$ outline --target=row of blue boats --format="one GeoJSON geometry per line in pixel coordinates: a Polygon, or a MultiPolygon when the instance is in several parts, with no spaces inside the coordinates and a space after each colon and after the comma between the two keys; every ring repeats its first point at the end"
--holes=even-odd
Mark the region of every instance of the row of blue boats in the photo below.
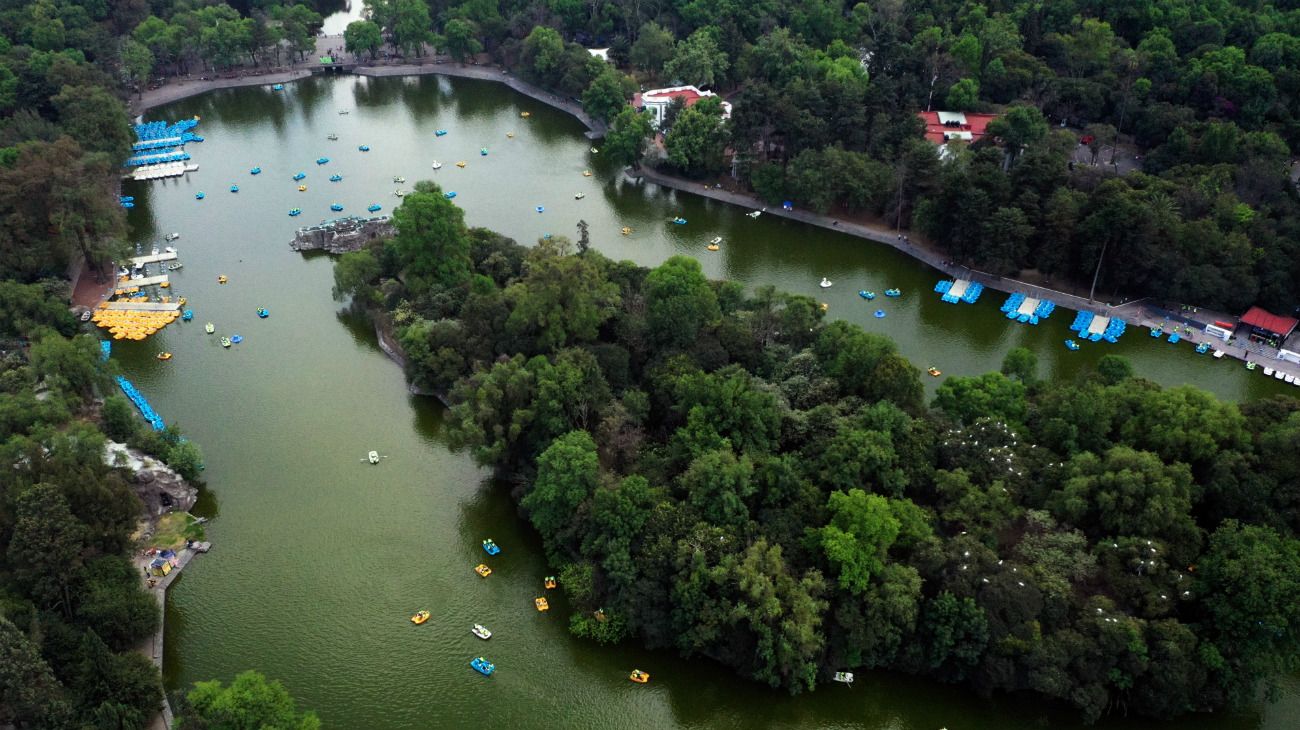
{"type": "Polygon", "coordinates": [[[134,131],[140,140],[145,141],[175,138],[180,136],[197,126],[199,118],[195,117],[190,119],[181,120],[170,124],[162,121],[145,122],[134,126],[134,131]]]}
{"type": "Polygon", "coordinates": [[[115,377],[119,386],[129,399],[140,411],[142,415],[155,431],[161,431],[166,427],[163,420],[152,408],[144,397],[129,380],[119,375],[115,377]]]}

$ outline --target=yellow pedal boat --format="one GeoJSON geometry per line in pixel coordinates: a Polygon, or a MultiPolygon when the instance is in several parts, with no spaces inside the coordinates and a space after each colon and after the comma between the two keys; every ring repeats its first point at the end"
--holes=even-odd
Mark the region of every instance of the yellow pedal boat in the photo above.
{"type": "Polygon", "coordinates": [[[650,674],[638,669],[633,669],[628,678],[632,681],[643,684],[648,682],[650,678],[650,674]]]}
{"type": "Polygon", "coordinates": [[[475,572],[482,577],[485,578],[491,575],[492,571],[489,567],[484,564],[480,564],[474,568],[475,572]]]}
{"type": "Polygon", "coordinates": [[[413,624],[420,625],[426,622],[430,617],[430,612],[426,610],[420,610],[414,615],[410,619],[413,624]]]}
{"type": "Polygon", "coordinates": [[[537,597],[534,602],[536,609],[540,612],[544,612],[549,610],[549,605],[547,599],[543,597],[537,597]]]}

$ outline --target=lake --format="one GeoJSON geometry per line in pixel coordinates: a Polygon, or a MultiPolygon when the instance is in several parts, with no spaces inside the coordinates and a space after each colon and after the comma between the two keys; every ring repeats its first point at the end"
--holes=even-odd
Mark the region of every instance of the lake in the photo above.
{"type": "MultiPolygon", "coordinates": [[[[1133,330],[1115,344],[1068,352],[1061,344],[1074,313],[1062,309],[1037,328],[1008,322],[997,309],[1004,297],[990,291],[975,305],[944,305],[932,290],[938,274],[885,246],[794,223],[624,179],[591,150],[577,121],[496,84],[434,76],[376,79],[338,76],[309,79],[276,92],[268,86],[217,91],[151,111],[149,119],[203,118],[196,131],[207,139],[188,148],[201,170],[182,179],[125,186],[137,203],[129,215],[133,235],[147,247],[176,230],[183,269],[173,273],[173,290],[188,297],[195,321],[173,324],[146,342],[115,344],[115,357],[160,414],[204,447],[209,485],[198,511],[212,516],[213,551],[192,563],[168,595],[165,677],[170,689],[254,667],[281,681],[331,728],[558,727],[862,728],[898,730],[1072,728],[1073,722],[1023,698],[981,699],[966,691],[901,676],[861,673],[853,689],[834,684],[795,698],[742,679],[723,667],[629,644],[610,648],[569,638],[563,595],[553,595],[550,613],[533,610],[546,570],[538,540],[500,487],[465,454],[448,450],[436,401],[408,394],[401,371],[377,349],[371,327],[332,301],[330,258],[293,253],[287,245],[296,227],[332,217],[331,202],[361,216],[372,202],[388,213],[401,201],[391,193],[428,178],[455,192],[468,220],[528,243],[548,233],[576,238],[577,220],[588,221],[594,249],[651,266],[678,252],[700,258],[709,276],[806,293],[830,304],[829,314],[891,336],[914,363],[960,376],[996,369],[1006,351],[1021,344],[1037,352],[1043,376],[1071,378],[1107,352],[1127,356],[1141,375],[1166,385],[1190,383],[1238,401],[1292,390],[1228,360],[1216,361],[1133,330]],[[473,574],[486,536],[503,547],[487,580],[473,574]],[[857,289],[902,288],[902,298],[863,302],[857,289]],[[499,667],[490,680],[472,671],[467,662],[482,653],[499,667]],[[653,674],[645,687],[626,680],[633,666],[653,674]],[[245,342],[223,351],[215,337],[238,333],[245,342]],[[416,628],[408,617],[421,608],[432,612],[429,623],[416,628]],[[475,622],[496,633],[487,643],[469,634],[475,622]],[[704,249],[714,235],[725,239],[717,254],[704,249]],[[377,466],[364,462],[371,448],[385,456],[377,466]],[[163,349],[175,355],[168,363],[153,358],[163,349]],[[305,193],[290,177],[304,171],[305,193]],[[219,335],[203,334],[209,320],[219,335]]],[[[1300,687],[1290,681],[1281,702],[1242,716],[1180,720],[1179,729],[1281,730],[1300,709],[1300,687]]],[[[1117,730],[1151,725],[1115,720],[1095,727],[1117,730]]]]}

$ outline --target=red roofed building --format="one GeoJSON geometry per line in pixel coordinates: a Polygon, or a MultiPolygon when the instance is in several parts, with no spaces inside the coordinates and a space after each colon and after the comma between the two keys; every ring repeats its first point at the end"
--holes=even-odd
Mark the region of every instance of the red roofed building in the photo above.
{"type": "MultiPolygon", "coordinates": [[[[635,94],[632,101],[633,107],[640,110],[646,110],[652,112],[652,122],[656,129],[663,123],[668,108],[672,101],[679,98],[683,100],[685,107],[690,107],[704,98],[716,96],[712,91],[702,91],[694,86],[681,86],[651,90],[635,94]]],[[[729,118],[732,108],[730,102],[722,101],[723,119],[729,118]]]]}
{"type": "Polygon", "coordinates": [[[925,138],[940,147],[952,141],[960,141],[970,143],[977,141],[985,136],[987,125],[999,115],[992,114],[980,114],[956,112],[938,111],[934,112],[918,112],[918,116],[926,123],[925,138]]]}
{"type": "Polygon", "coordinates": [[[1281,347],[1286,339],[1300,323],[1297,319],[1273,314],[1259,307],[1253,307],[1241,317],[1240,322],[1251,327],[1250,339],[1256,341],[1267,343],[1273,347],[1281,347]]]}

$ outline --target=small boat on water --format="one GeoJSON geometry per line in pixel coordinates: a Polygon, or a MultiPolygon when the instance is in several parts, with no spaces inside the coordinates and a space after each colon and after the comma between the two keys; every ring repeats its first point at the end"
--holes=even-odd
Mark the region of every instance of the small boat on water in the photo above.
{"type": "Polygon", "coordinates": [[[829,288],[834,284],[828,279],[824,277],[819,283],[819,287],[824,288],[829,288]]]}
{"type": "Polygon", "coordinates": [[[243,339],[241,335],[235,334],[230,337],[230,342],[233,344],[238,344],[242,342],[244,338],[243,339]]]}
{"type": "Polygon", "coordinates": [[[259,307],[256,311],[258,317],[264,319],[269,317],[269,310],[264,307],[259,307]]]}
{"type": "Polygon", "coordinates": [[[513,132],[507,132],[506,136],[510,139],[513,139],[515,135],[514,134],[513,132]]]}
{"type": "Polygon", "coordinates": [[[250,169],[250,175],[257,175],[261,173],[262,171],[260,167],[254,167],[250,169]]]}
{"type": "Polygon", "coordinates": [[[872,314],[876,318],[884,318],[886,315],[886,311],[878,309],[872,314]]]}
{"type": "Polygon", "coordinates": [[[869,301],[875,299],[876,295],[873,291],[865,290],[860,290],[858,293],[860,297],[864,299],[869,301]]]}
{"type": "Polygon", "coordinates": [[[706,245],[706,250],[710,251],[715,252],[720,250],[720,246],[718,242],[715,242],[719,239],[715,239],[715,240],[706,245]]]}
{"type": "Polygon", "coordinates": [[[1272,367],[1265,366],[1262,373],[1266,376],[1273,376],[1275,371],[1272,367]]]}
{"type": "Polygon", "coordinates": [[[201,191],[195,194],[195,199],[198,200],[203,200],[206,196],[204,192],[201,191]]]}
{"type": "Polygon", "coordinates": [[[306,185],[299,185],[298,187],[298,191],[301,192],[306,192],[308,188],[307,187],[306,185]]]}
{"type": "Polygon", "coordinates": [[[537,611],[541,612],[545,612],[549,610],[549,605],[547,599],[544,597],[537,597],[534,601],[535,607],[537,611]]]}
{"type": "Polygon", "coordinates": [[[494,556],[500,553],[500,549],[490,537],[482,541],[482,546],[487,554],[494,556]]]}
{"type": "Polygon", "coordinates": [[[444,193],[444,198],[449,199],[454,199],[457,195],[456,191],[449,191],[444,193]]]}
{"type": "Polygon", "coordinates": [[[531,112],[527,111],[524,111],[520,113],[521,118],[528,118],[531,116],[531,112]]]}
{"type": "Polygon", "coordinates": [[[546,576],[544,579],[544,587],[549,590],[557,588],[557,579],[553,576],[546,576]]]}
{"type": "Polygon", "coordinates": [[[329,181],[334,182],[339,182],[343,180],[342,176],[338,174],[330,175],[329,181]]]}
{"type": "Polygon", "coordinates": [[[932,366],[927,369],[927,373],[934,377],[938,377],[943,373],[937,368],[932,366]]]}
{"type": "Polygon", "coordinates": [[[677,225],[683,225],[687,224],[687,220],[681,217],[675,217],[672,219],[670,219],[670,222],[677,225]]]}
{"type": "Polygon", "coordinates": [[[485,147],[480,149],[480,155],[483,156],[487,156],[488,154],[488,149],[485,147]]]}
{"type": "Polygon", "coordinates": [[[426,622],[430,617],[430,612],[426,610],[420,610],[410,618],[411,622],[416,625],[420,625],[426,622]]]}
{"type": "Polygon", "coordinates": [[[599,150],[597,149],[599,148],[591,147],[589,151],[593,154],[598,154],[599,150]]]}
{"type": "Polygon", "coordinates": [[[1248,361],[1245,366],[1247,370],[1255,370],[1257,367],[1257,363],[1248,361]]]}
{"type": "Polygon", "coordinates": [[[166,361],[172,359],[172,354],[169,352],[161,352],[156,355],[157,360],[166,361]]]}
{"type": "Polygon", "coordinates": [[[331,160],[326,157],[321,157],[316,160],[316,164],[321,165],[327,164],[331,160]]]}
{"type": "Polygon", "coordinates": [[[633,229],[625,226],[621,230],[621,234],[625,236],[630,235],[633,231],[633,229]]]}
{"type": "Polygon", "coordinates": [[[333,133],[327,135],[327,139],[331,141],[337,141],[339,138],[337,134],[333,133]]]}
{"type": "Polygon", "coordinates": [[[193,317],[193,313],[192,310],[187,309],[183,311],[181,317],[183,321],[192,321],[193,317]]]}
{"type": "Polygon", "coordinates": [[[901,290],[895,288],[891,288],[884,291],[885,296],[893,298],[901,296],[901,290]]]}
{"type": "Polygon", "coordinates": [[[367,455],[367,460],[372,464],[376,464],[380,461],[380,456],[376,450],[370,450],[367,455]]]}
{"type": "Polygon", "coordinates": [[[633,669],[629,675],[629,679],[634,682],[643,684],[648,683],[651,674],[638,669],[633,669]]]}
{"type": "Polygon", "coordinates": [[[275,91],[280,91],[284,89],[284,88],[283,84],[279,83],[272,85],[272,89],[275,91]]]}
{"type": "Polygon", "coordinates": [[[491,631],[485,627],[479,624],[475,624],[471,630],[474,635],[481,639],[486,640],[490,639],[492,635],[491,631]]]}
{"type": "Polygon", "coordinates": [[[746,214],[748,218],[755,219],[761,215],[761,211],[756,210],[746,214]]]}
{"type": "Polygon", "coordinates": [[[301,209],[297,208],[289,210],[288,215],[291,217],[295,217],[301,214],[301,209]]]}
{"type": "Polygon", "coordinates": [[[362,144],[364,145],[359,145],[358,150],[362,152],[366,152],[370,151],[370,147],[367,145],[362,144]]]}
{"type": "Polygon", "coordinates": [[[1210,347],[1209,343],[1203,342],[1196,346],[1195,351],[1198,354],[1204,354],[1209,351],[1210,347]]]}
{"type": "Polygon", "coordinates": [[[1150,337],[1155,338],[1160,338],[1163,334],[1163,329],[1160,327],[1154,327],[1150,332],[1150,337]]]}
{"type": "Polygon", "coordinates": [[[204,330],[208,334],[213,334],[215,331],[215,327],[213,323],[209,322],[205,324],[204,330]]]}
{"type": "Polygon", "coordinates": [[[217,282],[220,284],[224,284],[228,282],[228,279],[226,275],[219,275],[217,278],[217,282]]]}
{"type": "Polygon", "coordinates": [[[229,338],[223,336],[220,340],[220,343],[223,348],[230,348],[232,343],[229,338]]]}
{"type": "Polygon", "coordinates": [[[490,676],[495,670],[495,665],[482,657],[475,657],[469,664],[477,671],[485,676],[490,676]]]}
{"type": "Polygon", "coordinates": [[[1278,380],[1283,380],[1286,375],[1282,370],[1276,370],[1274,373],[1274,378],[1278,380]]]}
{"type": "Polygon", "coordinates": [[[87,310],[81,314],[80,319],[81,322],[87,322],[91,320],[93,315],[91,311],[87,310]]]}
{"type": "Polygon", "coordinates": [[[340,115],[346,115],[350,113],[350,111],[348,110],[339,110],[338,113],[340,115]]]}
{"type": "Polygon", "coordinates": [[[395,183],[405,183],[406,179],[399,175],[393,177],[392,180],[395,183]]]}
{"type": "Polygon", "coordinates": [[[238,193],[239,189],[238,185],[234,184],[232,184],[229,189],[231,193],[238,193]]]}
{"type": "Polygon", "coordinates": [[[340,212],[344,209],[342,205],[337,203],[330,204],[330,210],[336,212],[340,212]]]}
{"type": "Polygon", "coordinates": [[[1181,340],[1181,336],[1176,332],[1169,335],[1167,339],[1169,343],[1177,344],[1181,340]]]}
{"type": "Polygon", "coordinates": [[[583,193],[579,192],[574,195],[574,199],[576,200],[580,200],[584,198],[585,198],[585,193],[583,193]]]}
{"type": "Polygon", "coordinates": [[[305,173],[299,172],[292,176],[293,181],[300,181],[306,177],[305,173]]]}
{"type": "Polygon", "coordinates": [[[393,196],[394,195],[400,198],[405,196],[408,192],[402,189],[398,189],[393,192],[393,196]]]}
{"type": "Polygon", "coordinates": [[[1288,384],[1294,384],[1296,381],[1296,377],[1290,374],[1285,374],[1284,378],[1284,382],[1288,384]]]}
{"type": "Polygon", "coordinates": [[[478,564],[474,569],[477,574],[481,577],[485,578],[490,576],[492,572],[491,568],[485,564],[478,564]]]}
{"type": "Polygon", "coordinates": [[[376,203],[373,203],[367,207],[367,212],[379,212],[383,207],[376,203]]]}
{"type": "Polygon", "coordinates": [[[435,136],[437,137],[441,137],[446,135],[448,130],[444,129],[439,129],[435,131],[435,136]]]}
{"type": "Polygon", "coordinates": [[[1080,345],[1072,339],[1067,339],[1063,342],[1067,348],[1072,351],[1076,351],[1080,349],[1080,345]]]}
{"type": "Polygon", "coordinates": [[[544,208],[544,207],[539,205],[535,207],[535,211],[538,213],[543,213],[545,209],[544,208]]]}
{"type": "Polygon", "coordinates": [[[589,170],[584,170],[581,174],[585,177],[591,177],[593,173],[589,170]]]}
{"type": "Polygon", "coordinates": [[[846,672],[840,671],[834,673],[833,681],[839,682],[851,685],[854,680],[854,676],[852,672],[846,672]]]}
{"type": "Polygon", "coordinates": [[[442,165],[442,163],[436,160],[434,162],[433,160],[431,167],[435,170],[441,169],[442,165]]]}
{"type": "Polygon", "coordinates": [[[181,234],[177,232],[173,232],[164,236],[165,241],[169,242],[174,241],[180,238],[181,234]]]}
{"type": "Polygon", "coordinates": [[[179,262],[175,262],[168,266],[168,270],[173,271],[179,270],[183,268],[183,264],[179,262]]]}
{"type": "Polygon", "coordinates": [[[455,163],[458,168],[465,168],[467,163],[464,161],[459,161],[455,163]]]}

